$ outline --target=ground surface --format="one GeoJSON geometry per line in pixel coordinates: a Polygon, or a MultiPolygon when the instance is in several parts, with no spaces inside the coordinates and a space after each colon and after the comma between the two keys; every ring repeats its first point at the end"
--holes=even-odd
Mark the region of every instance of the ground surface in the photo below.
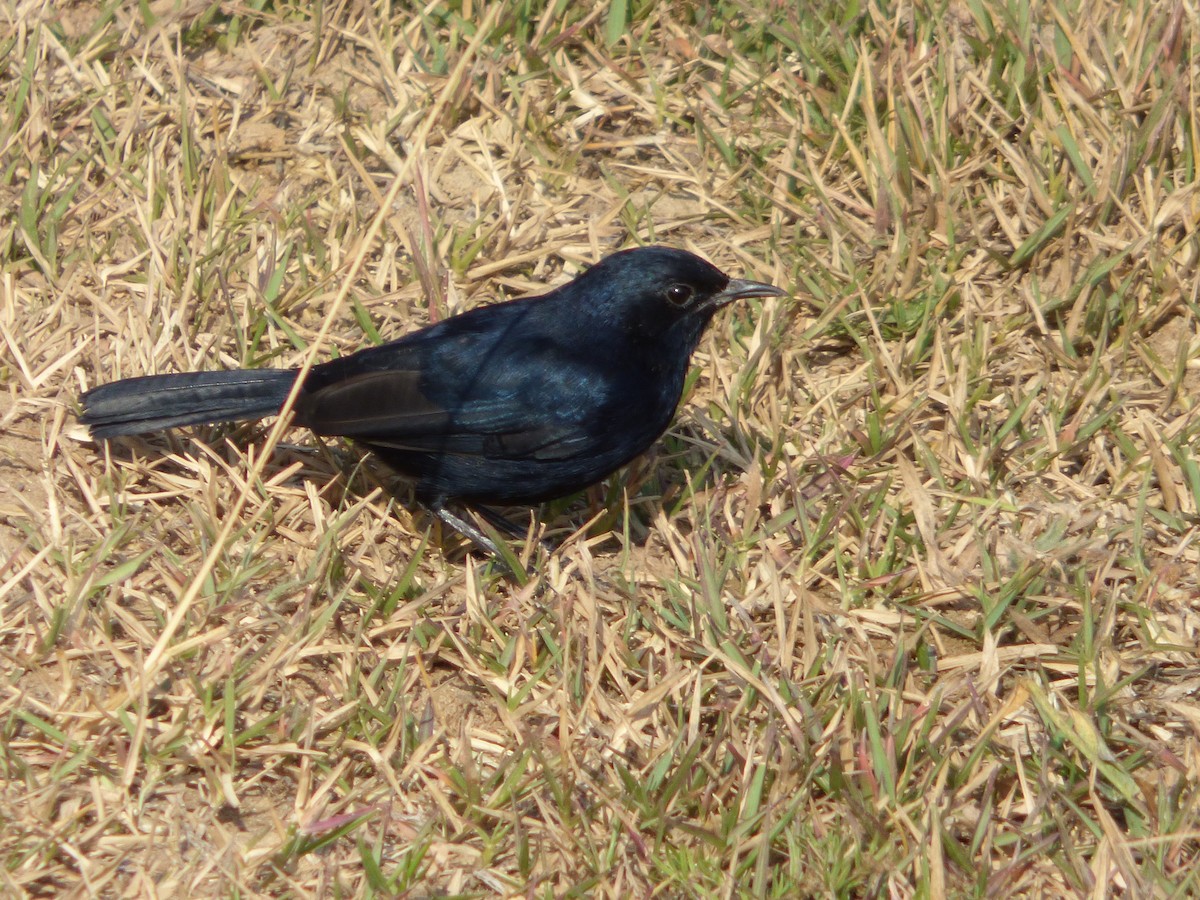
{"type": "Polygon", "coordinates": [[[460,4],[256,3],[7,3],[0,42],[0,889],[7,896],[521,895],[526,896],[1175,896],[1199,894],[1200,418],[1198,33],[1194,3],[1006,4],[991,0],[897,6],[771,3],[460,4]],[[725,312],[704,339],[679,419],[654,453],[588,494],[539,510],[555,554],[515,541],[523,575],[509,580],[406,505],[405,487],[350,447],[264,426],[195,430],[95,446],[74,420],[79,391],[115,377],[198,368],[290,364],[387,338],[463,308],[556,285],[614,248],[650,241],[694,249],[732,273],[775,282],[792,294],[725,312]]]}

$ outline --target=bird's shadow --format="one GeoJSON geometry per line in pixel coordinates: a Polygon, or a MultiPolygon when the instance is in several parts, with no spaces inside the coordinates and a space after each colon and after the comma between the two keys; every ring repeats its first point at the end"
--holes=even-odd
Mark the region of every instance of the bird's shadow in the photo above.
{"type": "MultiPolygon", "coordinates": [[[[574,538],[607,535],[608,539],[593,546],[617,545],[624,533],[635,546],[644,545],[650,533],[650,522],[622,508],[621,499],[627,489],[631,498],[653,474],[641,458],[631,465],[628,482],[625,471],[581,492],[534,506],[498,507],[458,507],[466,515],[473,508],[483,529],[494,540],[504,540],[509,553],[500,552],[495,561],[508,570],[528,546],[513,547],[508,541],[537,541],[541,552],[552,553],[574,538]]],[[[268,482],[300,461],[302,467],[287,478],[290,483],[314,482],[332,509],[342,509],[378,490],[410,513],[415,533],[422,533],[447,561],[460,562],[476,547],[472,540],[453,530],[417,499],[410,479],[391,470],[368,450],[337,438],[300,444],[281,440],[263,466],[262,478],[268,482]]],[[[133,465],[139,460],[177,456],[184,458],[216,458],[229,467],[247,463],[246,449],[262,443],[269,429],[255,423],[198,427],[182,431],[112,438],[106,442],[109,457],[133,465]]]]}

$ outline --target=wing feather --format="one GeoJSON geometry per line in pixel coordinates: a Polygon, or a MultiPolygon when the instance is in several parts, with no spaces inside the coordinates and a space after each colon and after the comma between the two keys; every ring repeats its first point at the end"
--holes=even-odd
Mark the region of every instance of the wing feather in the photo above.
{"type": "Polygon", "coordinates": [[[539,404],[535,408],[502,390],[483,390],[450,408],[430,398],[422,389],[421,373],[409,370],[390,369],[359,374],[332,383],[302,397],[297,408],[297,422],[322,435],[340,435],[372,445],[417,452],[448,453],[495,458],[551,460],[569,458],[588,443],[568,415],[556,414],[539,404]]]}

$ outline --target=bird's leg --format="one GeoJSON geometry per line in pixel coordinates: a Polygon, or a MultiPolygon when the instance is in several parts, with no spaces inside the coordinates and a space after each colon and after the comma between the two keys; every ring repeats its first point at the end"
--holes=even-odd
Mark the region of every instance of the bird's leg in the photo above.
{"type": "Polygon", "coordinates": [[[502,562],[504,558],[496,544],[478,528],[452,512],[439,501],[426,504],[427,508],[444,524],[468,539],[479,548],[497,560],[502,562]]]}
{"type": "MultiPolygon", "coordinates": [[[[422,504],[443,523],[469,540],[478,548],[490,555],[498,562],[503,563],[504,558],[495,542],[474,525],[457,515],[446,507],[443,500],[431,500],[422,504]]],[[[528,532],[492,508],[476,504],[471,508],[496,529],[516,539],[526,538],[528,532]]],[[[540,545],[548,553],[552,553],[555,549],[547,540],[539,540],[540,545]]]]}

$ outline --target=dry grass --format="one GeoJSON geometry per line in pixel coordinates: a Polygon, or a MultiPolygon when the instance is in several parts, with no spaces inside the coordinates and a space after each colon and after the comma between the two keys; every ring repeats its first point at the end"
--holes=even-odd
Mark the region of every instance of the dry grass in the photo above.
{"type": "Polygon", "coordinates": [[[351,3],[79,3],[11,2],[4,8],[0,104],[0,416],[0,891],[7,895],[935,896],[1179,896],[1200,894],[1200,539],[1200,301],[1199,50],[1195,3],[1026,4],[968,0],[880,9],[832,2],[798,14],[792,4],[467,4],[452,12],[351,3]],[[796,299],[748,304],[714,324],[677,423],[653,455],[587,496],[543,509],[540,520],[563,547],[548,558],[518,541],[522,577],[507,580],[407,509],[403,486],[347,447],[296,432],[271,452],[265,428],[203,429],[96,447],[73,421],[78,392],[111,377],[184,369],[293,363],[389,337],[464,307],[558,282],[613,248],[647,240],[695,249],[730,271],[787,285],[796,299]]]}

